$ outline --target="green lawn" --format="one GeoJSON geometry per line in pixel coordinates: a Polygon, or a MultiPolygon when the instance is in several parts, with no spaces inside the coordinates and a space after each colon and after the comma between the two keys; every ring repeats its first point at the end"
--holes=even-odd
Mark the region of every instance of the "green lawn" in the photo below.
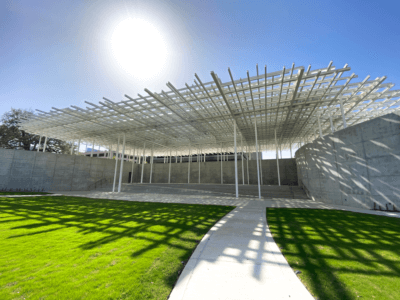
{"type": "Polygon", "coordinates": [[[234,208],[230,206],[216,206],[135,202],[58,196],[46,197],[46,196],[21,198],[0,198],[0,299],[163,299],[167,299],[184,265],[205,233],[220,219],[234,208]]]}
{"type": "Polygon", "coordinates": [[[11,192],[13,191],[1,192],[0,190],[0,195],[36,195],[41,194],[39,195],[44,194],[50,194],[52,193],[42,192],[11,192]]]}
{"type": "Polygon", "coordinates": [[[400,219],[334,210],[267,208],[267,216],[268,224],[275,240],[291,267],[302,272],[298,276],[315,297],[319,299],[400,299],[400,219]]]}

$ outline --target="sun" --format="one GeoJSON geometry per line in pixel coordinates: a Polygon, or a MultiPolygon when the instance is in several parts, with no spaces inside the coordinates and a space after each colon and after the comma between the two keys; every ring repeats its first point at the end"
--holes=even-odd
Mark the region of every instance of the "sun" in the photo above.
{"type": "Polygon", "coordinates": [[[161,71],[164,67],[166,63],[168,53],[166,43],[161,33],[154,25],[147,21],[142,19],[133,19],[129,18],[119,23],[114,30],[111,39],[111,43],[113,55],[120,67],[133,76],[144,77],[149,77],[161,71]]]}

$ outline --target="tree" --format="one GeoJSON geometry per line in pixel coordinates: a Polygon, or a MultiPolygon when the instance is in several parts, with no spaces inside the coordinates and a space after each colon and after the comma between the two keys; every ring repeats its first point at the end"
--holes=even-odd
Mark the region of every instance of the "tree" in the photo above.
{"type": "MultiPolygon", "coordinates": [[[[39,136],[25,132],[24,130],[20,130],[19,126],[21,119],[28,118],[34,114],[34,112],[30,110],[15,109],[11,107],[11,110],[3,115],[1,119],[2,124],[0,126],[0,147],[8,149],[21,149],[29,151],[35,151],[39,145],[39,136]]],[[[45,151],[50,152],[63,154],[64,153],[70,153],[72,144],[56,139],[48,138],[45,151]]],[[[41,151],[44,146],[44,139],[42,136],[41,145],[41,151]]]]}

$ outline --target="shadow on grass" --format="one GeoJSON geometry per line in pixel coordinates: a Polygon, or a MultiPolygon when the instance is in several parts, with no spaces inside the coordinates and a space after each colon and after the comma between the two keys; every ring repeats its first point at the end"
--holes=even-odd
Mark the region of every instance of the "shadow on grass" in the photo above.
{"type": "Polygon", "coordinates": [[[399,287],[400,283],[400,219],[333,210],[274,208],[267,208],[267,215],[268,224],[277,244],[282,248],[282,252],[293,269],[302,271],[300,278],[317,299],[354,299],[360,296],[364,299],[400,299],[399,287]]]}
{"type": "MultiPolygon", "coordinates": [[[[84,235],[88,235],[88,240],[82,239],[82,243],[78,247],[85,251],[91,249],[126,238],[132,238],[138,241],[143,241],[140,246],[132,250],[131,258],[147,255],[154,249],[162,245],[179,250],[180,256],[175,258],[182,270],[183,266],[179,261],[187,261],[201,239],[216,222],[235,207],[228,206],[152,203],[59,196],[45,197],[38,197],[30,198],[0,198],[0,211],[5,214],[0,219],[0,226],[10,222],[11,230],[25,230],[14,235],[10,235],[7,239],[17,239],[21,237],[38,235],[72,227],[77,228],[77,232],[84,235]]],[[[164,282],[172,288],[178,277],[177,271],[164,278],[164,282]]]]}

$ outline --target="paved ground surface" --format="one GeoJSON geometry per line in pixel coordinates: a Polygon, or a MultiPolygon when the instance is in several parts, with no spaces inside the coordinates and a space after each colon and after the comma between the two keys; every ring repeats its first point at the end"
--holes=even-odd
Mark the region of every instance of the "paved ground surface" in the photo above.
{"type": "Polygon", "coordinates": [[[239,192],[242,196],[238,199],[234,197],[235,190],[233,185],[159,184],[124,184],[121,193],[111,193],[111,186],[93,191],[77,192],[56,192],[65,195],[133,201],[222,205],[232,205],[237,207],[217,223],[204,237],[189,260],[179,278],[170,296],[171,300],[192,299],[307,299],[314,299],[295,274],[286,261],[272,237],[267,224],[266,207],[289,207],[319,209],[336,209],[396,217],[400,217],[399,213],[382,212],[351,208],[344,206],[331,205],[310,201],[299,187],[277,186],[262,186],[262,199],[258,199],[258,193],[257,186],[239,186],[239,192]]]}

